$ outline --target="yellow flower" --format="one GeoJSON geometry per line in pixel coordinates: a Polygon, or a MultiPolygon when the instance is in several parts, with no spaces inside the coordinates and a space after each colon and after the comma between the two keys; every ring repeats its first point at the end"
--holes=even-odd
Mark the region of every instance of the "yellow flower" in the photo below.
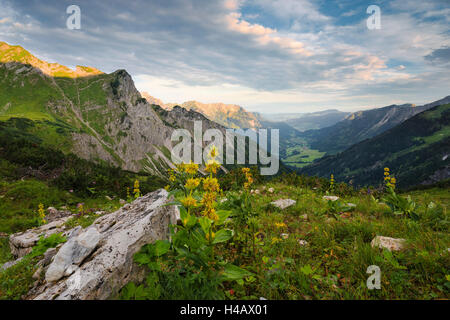
{"type": "Polygon", "coordinates": [[[203,180],[203,188],[205,191],[212,192],[218,192],[220,188],[217,178],[208,177],[204,179],[203,180]]]}
{"type": "Polygon", "coordinates": [[[163,188],[167,191],[169,191],[170,187],[171,186],[167,185],[163,188]]]}
{"type": "Polygon", "coordinates": [[[272,237],[271,244],[275,244],[281,241],[282,240],[276,237],[274,237],[273,239],[272,237]]]}
{"type": "Polygon", "coordinates": [[[45,217],[45,213],[44,206],[41,202],[38,206],[39,209],[38,210],[39,217],[41,220],[41,222],[45,224],[46,222],[45,217]]]}
{"type": "Polygon", "coordinates": [[[205,205],[205,206],[212,207],[213,204],[216,199],[216,193],[212,192],[205,192],[203,196],[201,203],[205,205]]]}
{"type": "Polygon", "coordinates": [[[192,163],[192,162],[190,163],[185,165],[184,167],[184,171],[189,174],[191,175],[195,175],[197,173],[198,169],[198,164],[192,163]]]}
{"type": "MultiPolygon", "coordinates": [[[[215,237],[215,233],[213,232],[211,232],[211,239],[212,241],[215,237]]],[[[208,232],[206,235],[206,239],[209,241],[210,240],[210,236],[208,232]]]]}
{"type": "Polygon", "coordinates": [[[217,214],[215,209],[211,207],[207,207],[204,211],[202,211],[203,216],[208,217],[208,218],[217,222],[219,220],[219,216],[217,214]]]}
{"type": "Polygon", "coordinates": [[[248,168],[243,168],[241,169],[244,174],[246,174],[250,172],[250,169],[248,168]]]}
{"type": "Polygon", "coordinates": [[[388,172],[390,170],[388,169],[390,168],[386,167],[385,166],[384,171],[388,172]]]}
{"type": "Polygon", "coordinates": [[[217,161],[213,160],[209,160],[206,166],[205,171],[209,173],[216,174],[217,170],[220,168],[220,164],[217,161]]]}
{"type": "Polygon", "coordinates": [[[137,180],[135,180],[134,184],[134,188],[133,192],[135,196],[135,198],[141,197],[140,196],[140,191],[139,187],[140,189],[139,181],[137,180]]]}
{"type": "Polygon", "coordinates": [[[181,204],[182,203],[184,207],[188,208],[195,207],[197,204],[197,200],[194,198],[190,196],[187,197],[181,200],[181,204]]]}
{"type": "Polygon", "coordinates": [[[218,151],[216,147],[214,146],[216,145],[212,145],[211,150],[210,148],[209,156],[213,159],[217,157],[218,153],[218,151]]]}
{"type": "Polygon", "coordinates": [[[200,179],[196,178],[191,178],[189,179],[188,179],[185,185],[186,189],[190,190],[194,190],[195,189],[199,186],[200,182],[200,179]]]}
{"type": "Polygon", "coordinates": [[[282,223],[275,223],[276,227],[280,228],[284,227],[288,227],[287,226],[285,223],[281,222],[282,223]]]}
{"type": "Polygon", "coordinates": [[[169,180],[170,182],[174,182],[175,180],[175,176],[174,175],[170,175],[169,180]]]}

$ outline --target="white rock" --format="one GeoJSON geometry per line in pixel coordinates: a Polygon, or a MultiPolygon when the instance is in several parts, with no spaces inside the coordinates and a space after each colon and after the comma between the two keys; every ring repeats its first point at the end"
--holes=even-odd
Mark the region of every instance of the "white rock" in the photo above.
{"type": "Polygon", "coordinates": [[[371,245],[372,247],[385,248],[389,250],[390,251],[398,251],[403,249],[406,240],[404,239],[398,238],[394,238],[381,236],[377,236],[372,240],[371,245]]]}
{"type": "Polygon", "coordinates": [[[48,213],[51,214],[57,214],[58,212],[58,210],[56,208],[52,207],[48,207],[47,210],[48,213]]]}
{"type": "Polygon", "coordinates": [[[274,192],[274,188],[270,187],[268,190],[269,193],[273,193],[274,192]]]}
{"type": "Polygon", "coordinates": [[[220,200],[220,203],[223,203],[229,200],[226,198],[224,198],[220,200]]]}
{"type": "Polygon", "coordinates": [[[282,233],[281,236],[281,238],[285,240],[288,239],[289,235],[290,234],[284,233],[282,233]]]}
{"type": "MultiPolygon", "coordinates": [[[[167,239],[169,235],[169,224],[176,224],[176,206],[163,206],[171,200],[168,200],[168,191],[161,189],[135,200],[129,210],[122,208],[115,212],[100,217],[86,230],[74,239],[79,239],[82,244],[92,247],[94,234],[85,234],[90,228],[98,230],[100,237],[97,247],[92,253],[77,266],[72,265],[64,271],[72,274],[55,282],[38,284],[27,294],[26,299],[45,300],[103,300],[115,296],[121,288],[131,281],[138,283],[144,280],[146,275],[146,268],[141,267],[134,263],[133,256],[144,245],[160,239],[167,239]]],[[[73,251],[67,256],[77,256],[73,251]]],[[[73,248],[80,248],[78,242],[73,248]]]]}
{"type": "Polygon", "coordinates": [[[356,204],[351,203],[347,203],[347,206],[352,208],[356,207],[356,204]]]}
{"type": "Polygon", "coordinates": [[[11,253],[14,257],[22,257],[31,252],[33,246],[37,243],[41,236],[47,237],[55,233],[64,232],[65,228],[64,223],[71,217],[67,216],[53,221],[36,228],[14,234],[10,236],[9,241],[11,253]]]}
{"type": "Polygon", "coordinates": [[[260,190],[257,189],[253,192],[256,194],[260,194],[260,190]]]}
{"type": "Polygon", "coordinates": [[[112,198],[108,196],[105,196],[106,199],[110,201],[112,201],[112,198]]]}
{"type": "Polygon", "coordinates": [[[79,265],[96,247],[100,239],[100,234],[94,226],[87,229],[87,230],[76,237],[73,237],[63,245],[54,258],[47,271],[45,278],[47,282],[54,282],[60,279],[64,276],[67,276],[71,274],[75,271],[74,265],[79,265]]]}
{"type": "Polygon", "coordinates": [[[280,199],[273,202],[271,202],[271,204],[278,208],[283,209],[287,208],[297,203],[295,202],[297,201],[290,199],[280,199]]]}
{"type": "Polygon", "coordinates": [[[299,239],[298,242],[300,246],[307,246],[308,244],[309,243],[305,240],[303,240],[299,239]]]}
{"type": "Polygon", "coordinates": [[[326,200],[335,201],[339,199],[339,197],[335,196],[323,196],[323,199],[326,200]]]}
{"type": "Polygon", "coordinates": [[[123,205],[127,203],[125,200],[121,199],[120,198],[119,202],[122,206],[123,205]]]}

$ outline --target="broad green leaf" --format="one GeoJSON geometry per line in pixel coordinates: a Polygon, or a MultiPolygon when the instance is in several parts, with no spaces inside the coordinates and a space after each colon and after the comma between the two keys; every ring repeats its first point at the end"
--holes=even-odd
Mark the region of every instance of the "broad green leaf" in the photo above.
{"type": "Polygon", "coordinates": [[[215,236],[213,240],[213,244],[224,242],[228,241],[233,235],[233,231],[228,229],[221,229],[215,233],[215,236]]]}
{"type": "Polygon", "coordinates": [[[217,223],[215,224],[219,225],[222,225],[229,216],[230,216],[231,212],[230,210],[219,210],[216,212],[219,217],[219,219],[217,223]]]}
{"type": "Polygon", "coordinates": [[[169,251],[170,247],[170,242],[166,240],[158,240],[154,243],[155,249],[155,255],[159,257],[165,254],[169,251]]]}
{"type": "Polygon", "coordinates": [[[246,277],[252,276],[252,273],[248,271],[237,266],[231,264],[227,264],[224,269],[223,276],[226,281],[231,281],[238,280],[242,279],[246,277]]]}
{"type": "Polygon", "coordinates": [[[208,234],[211,226],[212,224],[212,220],[206,217],[202,217],[198,219],[200,225],[202,229],[205,234],[208,234]]]}

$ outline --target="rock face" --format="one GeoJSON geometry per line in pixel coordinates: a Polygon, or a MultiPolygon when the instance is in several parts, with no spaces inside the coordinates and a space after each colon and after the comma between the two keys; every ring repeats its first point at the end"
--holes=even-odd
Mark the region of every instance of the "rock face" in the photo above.
{"type": "Polygon", "coordinates": [[[75,235],[60,248],[46,272],[47,281],[43,281],[30,291],[27,298],[39,300],[107,299],[113,296],[125,285],[130,281],[143,281],[145,274],[145,270],[137,266],[133,261],[134,254],[139,251],[142,246],[160,239],[168,239],[169,224],[176,224],[177,216],[177,206],[162,206],[168,202],[168,192],[161,189],[138,199],[115,212],[98,218],[91,226],[75,235]]]}
{"type": "Polygon", "coordinates": [[[271,204],[278,208],[283,209],[287,208],[295,204],[296,202],[295,200],[289,199],[280,199],[273,202],[271,202],[271,204]]]}
{"type": "Polygon", "coordinates": [[[17,233],[10,236],[9,240],[11,252],[14,257],[18,258],[22,257],[31,252],[33,246],[37,243],[41,236],[47,237],[55,233],[66,232],[65,222],[71,217],[67,216],[55,220],[38,228],[28,230],[24,232],[17,233]]]}
{"type": "Polygon", "coordinates": [[[69,241],[64,244],[56,255],[53,262],[48,269],[46,273],[46,282],[53,282],[60,279],[64,276],[70,275],[73,270],[95,249],[100,239],[100,234],[95,227],[94,227],[87,230],[76,237],[72,237],[69,241]]]}
{"type": "Polygon", "coordinates": [[[371,245],[373,247],[385,248],[391,251],[398,251],[403,249],[404,247],[405,239],[400,239],[388,237],[381,236],[377,236],[372,240],[371,245]]]}

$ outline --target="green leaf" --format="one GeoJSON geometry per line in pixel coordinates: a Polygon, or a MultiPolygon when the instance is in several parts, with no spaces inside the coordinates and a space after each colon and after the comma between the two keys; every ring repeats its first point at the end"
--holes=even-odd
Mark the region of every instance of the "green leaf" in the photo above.
{"type": "Polygon", "coordinates": [[[208,234],[213,221],[206,217],[202,217],[198,219],[200,225],[205,234],[208,234]]]}
{"type": "Polygon", "coordinates": [[[170,247],[170,242],[166,240],[158,240],[154,243],[155,249],[155,255],[159,257],[165,254],[169,251],[170,247]]]}
{"type": "Polygon", "coordinates": [[[301,266],[300,270],[303,274],[308,275],[309,275],[313,273],[313,270],[310,265],[306,265],[302,267],[301,266]]]}
{"type": "Polygon", "coordinates": [[[225,281],[233,281],[242,279],[246,277],[248,277],[254,275],[250,272],[237,266],[231,264],[227,264],[224,269],[223,275],[222,276],[224,277],[225,281]]]}
{"type": "Polygon", "coordinates": [[[214,239],[212,243],[214,244],[228,241],[233,235],[233,231],[228,229],[221,229],[215,233],[215,235],[214,239]]]}
{"type": "Polygon", "coordinates": [[[216,224],[218,225],[222,225],[225,221],[231,214],[231,211],[229,210],[219,210],[216,212],[219,217],[219,219],[217,223],[216,224]]]}
{"type": "Polygon", "coordinates": [[[150,263],[151,260],[148,254],[146,253],[136,253],[134,257],[135,262],[137,262],[139,264],[144,265],[150,263]]]}

